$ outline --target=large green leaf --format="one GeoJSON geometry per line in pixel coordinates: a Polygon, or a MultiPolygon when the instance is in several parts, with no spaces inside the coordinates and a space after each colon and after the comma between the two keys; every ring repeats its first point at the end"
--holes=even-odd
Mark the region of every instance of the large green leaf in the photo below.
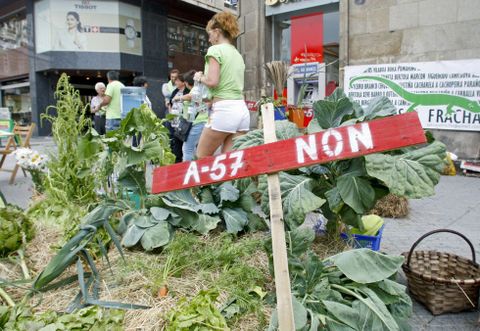
{"type": "Polygon", "coordinates": [[[352,307],[358,312],[358,327],[354,329],[361,331],[384,331],[385,329],[383,324],[381,320],[375,313],[372,309],[360,300],[357,300],[352,303],[352,307]]]}
{"type": "Polygon", "coordinates": [[[344,205],[344,201],[343,201],[338,187],[333,187],[333,188],[325,192],[325,198],[326,196],[328,202],[328,206],[332,212],[337,214],[341,210],[344,205]]]}
{"type": "Polygon", "coordinates": [[[363,116],[365,116],[365,120],[371,120],[380,117],[392,116],[397,114],[396,108],[388,98],[384,96],[380,96],[370,100],[367,106],[364,110],[363,116]]]}
{"type": "Polygon", "coordinates": [[[343,201],[356,211],[355,212],[360,214],[364,213],[374,207],[375,201],[375,191],[371,185],[369,180],[354,176],[346,175],[342,175],[337,180],[337,185],[338,191],[343,201]]]}
{"type": "Polygon", "coordinates": [[[173,234],[173,227],[167,222],[161,221],[156,225],[147,229],[141,239],[141,245],[146,251],[150,251],[156,248],[161,247],[167,245],[171,241],[173,234]]]}
{"type": "Polygon", "coordinates": [[[283,210],[285,216],[285,220],[291,229],[303,224],[306,214],[319,208],[324,204],[325,201],[311,192],[315,184],[314,180],[308,177],[300,175],[291,175],[285,172],[280,172],[280,183],[282,195],[283,210]]]}
{"type": "Polygon", "coordinates": [[[332,301],[322,300],[322,302],[327,310],[336,318],[341,322],[349,326],[354,329],[357,329],[357,323],[359,318],[358,311],[347,305],[332,301]]]}
{"type": "MultiPolygon", "coordinates": [[[[264,135],[263,130],[259,129],[251,131],[244,135],[238,137],[234,139],[233,145],[233,149],[236,150],[244,149],[250,147],[259,146],[264,144],[264,135]]],[[[276,130],[276,134],[277,140],[284,140],[300,136],[301,134],[297,126],[293,123],[287,120],[281,121],[275,121],[276,130]]]]}
{"type": "Polygon", "coordinates": [[[295,330],[301,330],[306,326],[308,321],[307,318],[307,311],[306,309],[298,299],[294,297],[292,297],[292,302],[294,317],[295,326],[295,330]]]}
{"type": "Polygon", "coordinates": [[[377,178],[384,182],[393,194],[410,198],[420,198],[432,195],[434,194],[434,187],[438,182],[444,166],[443,160],[445,159],[446,153],[445,145],[437,141],[425,147],[414,150],[401,155],[397,155],[393,156],[384,154],[374,154],[366,156],[366,168],[369,175],[377,178]]]}
{"type": "Polygon", "coordinates": [[[224,182],[219,186],[215,189],[214,193],[221,205],[225,202],[227,201],[234,202],[238,200],[239,196],[239,190],[233,186],[231,182],[224,182]]]}
{"type": "MultiPolygon", "coordinates": [[[[366,298],[367,305],[370,309],[375,310],[376,315],[381,319],[384,325],[389,330],[400,330],[400,328],[384,303],[377,295],[374,291],[369,288],[365,286],[358,290],[362,293],[367,295],[367,300],[366,298]],[[375,305],[375,309],[372,309],[372,306],[367,302],[369,301],[375,305]]],[[[366,301],[361,301],[364,302],[366,301]]]]}
{"type": "Polygon", "coordinates": [[[228,233],[236,234],[244,229],[248,222],[248,218],[246,212],[240,208],[224,208],[221,212],[226,224],[226,228],[228,233]]]}
{"type": "Polygon", "coordinates": [[[288,139],[297,137],[302,135],[298,128],[296,124],[290,121],[286,120],[281,120],[283,121],[275,121],[276,133],[277,140],[286,140],[288,139]]]}
{"type": "Polygon", "coordinates": [[[320,100],[316,101],[313,105],[314,113],[314,117],[312,121],[316,121],[321,128],[325,129],[332,128],[340,126],[343,120],[347,115],[351,115],[354,112],[352,103],[340,89],[337,89],[334,94],[324,100],[320,100]]]}
{"type": "Polygon", "coordinates": [[[137,226],[137,227],[146,229],[156,225],[158,222],[157,220],[150,215],[141,215],[133,219],[132,223],[137,226]]]}
{"type": "Polygon", "coordinates": [[[101,143],[97,140],[92,138],[92,134],[88,133],[79,140],[77,152],[80,159],[82,160],[86,160],[91,158],[99,152],[102,148],[102,147],[101,143]]]}
{"type": "Polygon", "coordinates": [[[235,150],[239,150],[244,149],[250,147],[263,145],[264,143],[263,130],[252,130],[254,131],[249,131],[247,134],[234,138],[233,143],[233,149],[235,150]]]}
{"type": "Polygon", "coordinates": [[[120,173],[118,178],[118,182],[122,187],[127,189],[133,192],[138,192],[139,194],[146,195],[146,186],[145,175],[144,171],[134,169],[134,167],[128,167],[120,173]]]}
{"type": "Polygon", "coordinates": [[[365,284],[378,282],[388,278],[398,271],[404,260],[403,256],[394,256],[386,255],[367,249],[355,249],[335,255],[329,258],[348,278],[358,283],[365,284]]]}
{"type": "Polygon", "coordinates": [[[168,206],[177,208],[184,209],[195,212],[202,212],[208,214],[214,214],[219,212],[218,208],[215,204],[211,203],[202,204],[197,201],[192,194],[190,190],[181,190],[179,191],[169,192],[163,196],[163,202],[168,206]]]}
{"type": "Polygon", "coordinates": [[[175,216],[173,211],[164,208],[158,207],[151,207],[150,210],[151,215],[158,221],[165,221],[170,215],[175,216]]]}
{"type": "Polygon", "coordinates": [[[133,224],[131,224],[127,229],[125,233],[122,238],[121,242],[123,246],[128,247],[132,247],[136,245],[141,239],[142,237],[145,233],[147,229],[145,228],[141,228],[133,224]]]}
{"type": "Polygon", "coordinates": [[[211,230],[215,229],[220,221],[221,221],[220,217],[216,216],[211,216],[203,214],[198,214],[198,218],[194,224],[193,223],[192,229],[204,235],[206,234],[211,230]]]}
{"type": "Polygon", "coordinates": [[[195,223],[197,222],[198,218],[198,213],[190,211],[185,209],[177,208],[172,208],[172,215],[167,220],[169,223],[176,227],[182,227],[186,229],[192,229],[195,223]]]}
{"type": "Polygon", "coordinates": [[[306,252],[310,248],[312,244],[315,239],[315,233],[312,228],[306,227],[299,227],[291,231],[288,231],[286,235],[286,240],[288,247],[288,253],[293,256],[299,256],[306,252]]]}

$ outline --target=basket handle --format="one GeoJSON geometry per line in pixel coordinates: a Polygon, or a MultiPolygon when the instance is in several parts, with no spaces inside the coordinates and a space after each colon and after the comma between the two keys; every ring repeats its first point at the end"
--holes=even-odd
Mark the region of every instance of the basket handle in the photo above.
{"type": "Polygon", "coordinates": [[[456,231],[448,229],[436,229],[438,230],[431,231],[425,234],[418,239],[412,246],[408,254],[406,267],[409,269],[411,256],[413,252],[416,247],[422,240],[431,235],[436,233],[443,232],[452,233],[457,235],[461,237],[467,242],[470,247],[472,255],[472,260],[475,265],[476,263],[476,258],[474,248],[472,244],[468,238],[464,235],[456,231]]]}

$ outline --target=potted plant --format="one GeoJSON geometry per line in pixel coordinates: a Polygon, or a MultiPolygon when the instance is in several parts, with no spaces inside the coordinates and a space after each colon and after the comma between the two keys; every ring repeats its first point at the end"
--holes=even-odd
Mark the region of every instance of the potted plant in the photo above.
{"type": "Polygon", "coordinates": [[[288,78],[291,72],[289,64],[285,62],[281,61],[272,61],[265,64],[266,73],[268,78],[273,85],[276,93],[276,98],[274,97],[273,103],[275,108],[275,112],[274,114],[275,120],[282,120],[287,119],[286,104],[287,104],[286,99],[284,95],[284,89],[288,78]]]}

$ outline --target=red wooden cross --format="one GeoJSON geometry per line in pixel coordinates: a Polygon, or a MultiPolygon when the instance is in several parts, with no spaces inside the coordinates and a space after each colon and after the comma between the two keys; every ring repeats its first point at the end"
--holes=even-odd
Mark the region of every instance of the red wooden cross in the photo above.
{"type": "Polygon", "coordinates": [[[154,194],[237,179],[282,171],[342,159],[354,158],[363,155],[405,147],[427,142],[416,111],[404,114],[343,127],[339,127],[308,135],[218,155],[201,159],[196,161],[186,162],[155,168],[153,175],[152,192],[154,194]]]}

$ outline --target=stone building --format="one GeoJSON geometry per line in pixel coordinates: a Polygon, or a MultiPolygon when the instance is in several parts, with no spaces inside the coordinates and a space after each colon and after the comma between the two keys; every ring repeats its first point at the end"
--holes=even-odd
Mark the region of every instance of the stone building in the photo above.
{"type": "MultiPolygon", "coordinates": [[[[65,71],[71,78],[71,82],[79,91],[85,104],[95,94],[94,85],[100,81],[106,82],[105,74],[109,70],[119,70],[121,80],[127,85],[131,84],[135,75],[145,75],[149,82],[148,95],[157,114],[162,115],[164,111],[164,104],[160,86],[166,81],[170,68],[177,68],[182,72],[192,69],[203,70],[204,56],[208,47],[208,37],[205,27],[209,19],[217,12],[225,10],[238,14],[238,1],[228,0],[139,0],[0,0],[0,108],[7,108],[15,120],[22,122],[32,121],[39,124],[46,107],[55,103],[53,95],[59,75],[65,71]],[[80,22],[79,28],[80,40],[71,41],[66,34],[69,16],[80,22]],[[78,19],[73,16],[70,12],[75,12],[78,19]]],[[[40,135],[47,135],[50,131],[48,124],[38,125],[40,135]]]]}
{"type": "MultiPolygon", "coordinates": [[[[480,1],[471,0],[350,0],[340,2],[340,57],[342,82],[346,82],[343,78],[344,68],[348,66],[386,64],[420,63],[442,72],[452,66],[463,67],[465,71],[480,73],[480,33],[480,1]]],[[[458,155],[461,159],[476,160],[480,159],[480,113],[466,113],[471,122],[470,127],[431,129],[435,137],[447,145],[448,150],[458,155]]],[[[469,91],[476,96],[470,99],[478,103],[480,94],[480,87],[478,79],[464,80],[463,85],[473,86],[469,91]]],[[[431,76],[436,78],[431,81],[442,83],[444,75],[431,76]]],[[[434,93],[433,89],[425,92],[434,93]]],[[[428,108],[420,111],[429,111],[428,108]]]]}

